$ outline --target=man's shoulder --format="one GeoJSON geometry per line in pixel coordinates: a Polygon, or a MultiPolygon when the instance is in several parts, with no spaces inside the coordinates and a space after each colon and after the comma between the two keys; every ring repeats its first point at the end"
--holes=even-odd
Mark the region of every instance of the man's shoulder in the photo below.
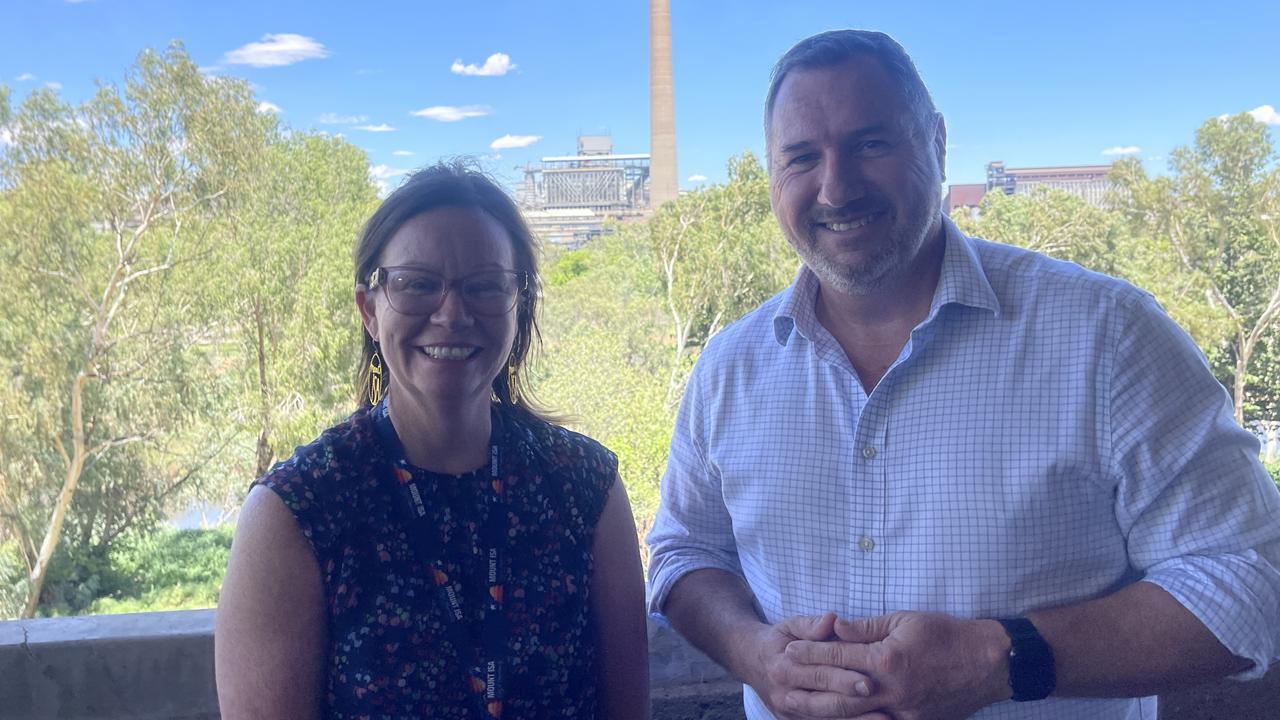
{"type": "Polygon", "coordinates": [[[709,340],[698,360],[699,364],[729,364],[752,361],[758,353],[767,352],[778,345],[775,333],[778,311],[793,290],[794,284],[784,289],[720,331],[709,340]]]}
{"type": "Polygon", "coordinates": [[[1043,253],[1018,246],[968,236],[968,242],[977,256],[982,270],[1004,309],[1013,309],[1025,303],[1052,298],[1065,305],[1079,305],[1079,310],[1130,307],[1151,299],[1150,293],[1123,279],[1088,269],[1076,263],[1052,257],[1043,253]]]}

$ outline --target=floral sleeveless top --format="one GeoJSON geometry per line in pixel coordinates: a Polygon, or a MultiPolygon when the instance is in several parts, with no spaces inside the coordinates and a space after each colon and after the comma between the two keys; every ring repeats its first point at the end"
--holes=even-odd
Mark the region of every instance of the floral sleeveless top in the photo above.
{"type": "MultiPolygon", "coordinates": [[[[334,718],[475,718],[481,716],[468,677],[468,659],[455,650],[446,615],[430,573],[433,565],[446,574],[463,607],[462,627],[476,640],[482,635],[487,565],[477,536],[486,519],[485,485],[491,480],[488,467],[458,477],[416,470],[439,558],[421,558],[393,484],[392,461],[376,434],[371,410],[366,407],[327,431],[257,481],[281,497],[311,544],[320,568],[328,611],[327,716],[334,718]]],[[[505,509],[510,515],[503,611],[508,629],[503,718],[594,717],[597,709],[595,639],[590,615],[592,552],[595,526],[618,471],[615,455],[585,436],[527,417],[507,415],[504,447],[505,509]]]]}

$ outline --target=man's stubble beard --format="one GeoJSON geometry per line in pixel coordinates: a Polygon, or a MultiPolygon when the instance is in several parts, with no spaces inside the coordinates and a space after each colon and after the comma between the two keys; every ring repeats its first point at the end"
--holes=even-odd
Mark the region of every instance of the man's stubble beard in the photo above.
{"type": "MultiPolygon", "coordinates": [[[[936,203],[924,202],[909,226],[901,228],[890,228],[889,243],[874,255],[853,266],[839,264],[820,249],[814,231],[810,231],[800,244],[793,238],[788,238],[803,262],[822,281],[836,291],[852,296],[864,296],[872,294],[898,278],[908,271],[928,240],[932,220],[940,211],[940,200],[936,203]]],[[[891,219],[897,219],[896,211],[891,219]]]]}

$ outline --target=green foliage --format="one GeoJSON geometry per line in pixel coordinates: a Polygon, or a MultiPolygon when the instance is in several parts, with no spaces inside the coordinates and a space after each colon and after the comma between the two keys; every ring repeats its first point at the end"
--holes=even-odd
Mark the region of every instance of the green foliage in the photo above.
{"type": "Polygon", "coordinates": [[[162,53],[144,52],[121,86],[103,84],[89,101],[73,107],[48,91],[34,91],[14,113],[4,92],[0,111],[13,142],[0,150],[0,285],[15,302],[0,329],[0,541],[11,541],[37,592],[54,563],[78,565],[44,600],[74,608],[84,597],[62,589],[75,586],[97,593],[105,549],[129,532],[151,527],[168,508],[208,493],[236,502],[253,475],[349,408],[358,334],[349,276],[350,251],[359,228],[376,201],[365,154],[343,141],[280,131],[273,117],[260,112],[245,81],[203,77],[179,45],[162,53]]]}
{"type": "Polygon", "coordinates": [[[1111,176],[1121,189],[1115,199],[1136,232],[1165,242],[1179,262],[1180,270],[1208,295],[1209,304],[1221,315],[1226,337],[1217,366],[1226,384],[1233,389],[1238,421],[1263,416],[1280,388],[1271,385],[1273,374],[1258,375],[1256,367],[1274,362],[1259,357],[1273,351],[1265,342],[1280,325],[1280,166],[1266,126],[1245,114],[1206,121],[1197,132],[1195,146],[1176,148],[1171,155],[1170,176],[1149,178],[1136,159],[1118,162],[1111,176]]]}
{"type": "Polygon", "coordinates": [[[228,329],[228,345],[218,350],[231,384],[229,415],[245,435],[255,438],[253,464],[237,467],[238,488],[244,488],[243,478],[262,475],[276,458],[284,455],[351,410],[358,353],[358,320],[353,301],[354,280],[350,278],[351,250],[362,225],[377,205],[376,193],[367,176],[368,160],[362,151],[341,140],[296,134],[266,147],[265,163],[235,203],[227,203],[213,228],[216,272],[196,281],[203,296],[212,300],[210,320],[228,329]]]}
{"type": "Polygon", "coordinates": [[[586,273],[590,267],[589,263],[590,253],[586,250],[579,249],[564,252],[550,265],[546,274],[546,286],[558,288],[566,285],[574,279],[586,273]]]}
{"type": "Polygon", "coordinates": [[[561,253],[548,266],[544,325],[545,355],[535,374],[535,390],[544,402],[571,415],[574,427],[606,444],[619,455],[621,477],[628,490],[641,535],[647,531],[657,510],[659,481],[664,470],[673,422],[685,380],[703,344],[719,330],[781,289],[792,277],[798,262],[779,231],[770,211],[767,180],[762,167],[749,152],[730,161],[729,183],[689,193],[663,206],[648,223],[628,225],[582,249],[561,253]]]}
{"type": "Polygon", "coordinates": [[[1009,195],[999,192],[986,193],[980,205],[978,217],[963,215],[953,219],[963,232],[993,241],[1016,245],[1076,263],[1091,270],[1123,278],[1153,293],[1166,309],[1192,336],[1212,359],[1225,338],[1224,314],[1204,301],[1204,285],[1192,275],[1182,271],[1166,238],[1136,231],[1121,213],[1091,205],[1079,197],[1059,189],[1042,189],[1032,193],[1009,195]]]}
{"type": "Polygon", "coordinates": [[[1278,487],[1280,487],[1280,459],[1268,463],[1264,461],[1264,466],[1267,470],[1278,487]]]}
{"type": "Polygon", "coordinates": [[[750,151],[729,161],[729,182],[687,193],[660,208],[651,221],[637,229],[637,241],[647,243],[658,264],[658,277],[673,324],[678,351],[702,345],[721,328],[781,289],[792,277],[797,266],[796,256],[783,237],[771,212],[766,172],[750,151]]]}
{"type": "Polygon", "coordinates": [[[0,541],[0,620],[7,618],[17,617],[21,612],[26,599],[28,570],[23,561],[23,554],[19,548],[16,539],[0,541]]]}
{"type": "Polygon", "coordinates": [[[64,546],[55,561],[46,587],[47,602],[42,606],[43,614],[50,616],[134,612],[215,607],[225,569],[234,528],[225,526],[209,530],[176,530],[168,527],[146,534],[132,534],[105,551],[93,549],[88,556],[78,556],[75,546],[64,546]]]}
{"type": "Polygon", "coordinates": [[[0,156],[0,254],[0,287],[26,301],[12,304],[0,340],[5,382],[0,387],[11,421],[0,432],[0,510],[8,521],[0,530],[15,538],[32,571],[32,588],[38,591],[55,549],[65,533],[83,558],[133,526],[154,521],[157,504],[176,486],[200,481],[199,467],[208,461],[191,435],[198,421],[211,413],[213,373],[195,350],[208,329],[191,320],[202,300],[175,281],[184,266],[199,264],[207,257],[207,220],[254,170],[249,149],[269,142],[274,124],[257,113],[247,84],[205,79],[177,46],[163,55],[145,51],[122,87],[103,85],[89,101],[73,108],[48,91],[32,92],[10,121],[14,141],[0,156]]]}
{"type": "Polygon", "coordinates": [[[999,191],[986,193],[980,205],[978,218],[963,216],[954,219],[963,231],[994,241],[1017,245],[1049,255],[1074,262],[1102,273],[1118,274],[1118,248],[1127,244],[1130,239],[1121,219],[1088,203],[1081,198],[1062,190],[1045,188],[1030,194],[1007,195],[999,191]]]}

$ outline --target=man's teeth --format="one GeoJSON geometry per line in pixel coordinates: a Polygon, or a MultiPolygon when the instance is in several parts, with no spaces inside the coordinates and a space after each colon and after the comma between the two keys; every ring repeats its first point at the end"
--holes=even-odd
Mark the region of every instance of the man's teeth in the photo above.
{"type": "Polygon", "coordinates": [[[848,223],[827,223],[826,227],[833,231],[842,232],[861,227],[872,221],[874,215],[869,215],[848,223]]]}
{"type": "Polygon", "coordinates": [[[474,352],[474,348],[466,347],[440,346],[423,346],[422,352],[432,358],[439,359],[459,360],[468,358],[474,352]]]}

